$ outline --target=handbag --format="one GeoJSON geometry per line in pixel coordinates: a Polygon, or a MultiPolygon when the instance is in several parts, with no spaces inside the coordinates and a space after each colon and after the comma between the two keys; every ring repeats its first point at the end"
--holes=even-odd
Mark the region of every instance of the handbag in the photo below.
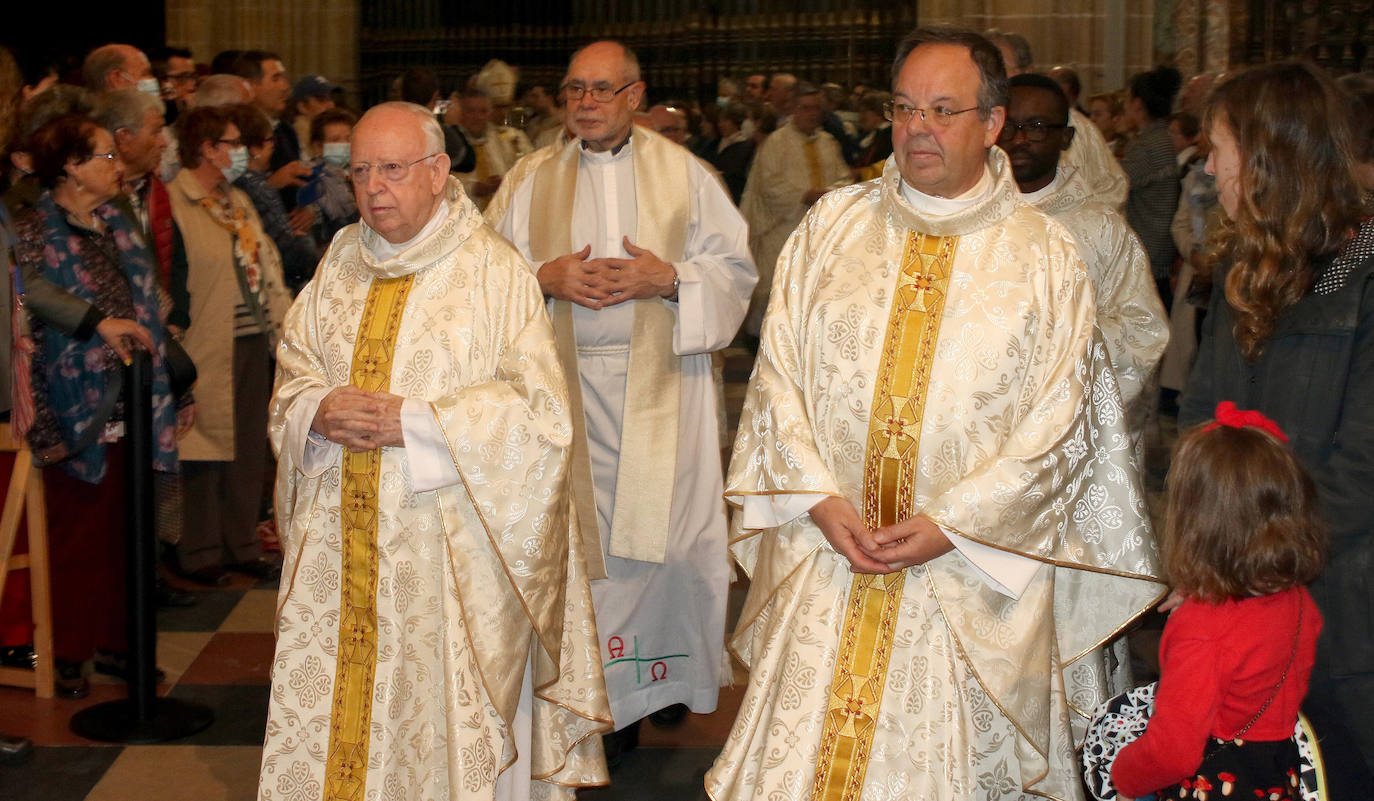
{"type": "MultiPolygon", "coordinates": [[[[1157,682],[1123,692],[1098,705],[1091,714],[1081,753],[1085,785],[1090,795],[1098,801],[1118,801],[1119,795],[1111,780],[1111,768],[1121,751],[1144,734],[1154,707],[1157,682]]],[[[1290,740],[1277,743],[1249,743],[1242,747],[1241,738],[1258,720],[1272,703],[1288,674],[1296,655],[1302,619],[1300,606],[1298,629],[1288,664],[1270,696],[1251,720],[1231,740],[1209,739],[1198,774],[1224,773],[1255,755],[1245,753],[1250,746],[1264,746],[1262,757],[1296,747],[1298,770],[1295,798],[1304,801],[1321,801],[1318,761],[1304,718],[1300,715],[1290,740]]],[[[1207,797],[1200,784],[1197,788],[1203,795],[1191,793],[1195,780],[1184,783],[1157,792],[1160,799],[1207,797]]]]}
{"type": "Polygon", "coordinates": [[[170,388],[174,397],[180,398],[190,389],[197,379],[198,375],[197,369],[192,359],[180,342],[169,336],[164,340],[164,364],[167,370],[170,388]]]}

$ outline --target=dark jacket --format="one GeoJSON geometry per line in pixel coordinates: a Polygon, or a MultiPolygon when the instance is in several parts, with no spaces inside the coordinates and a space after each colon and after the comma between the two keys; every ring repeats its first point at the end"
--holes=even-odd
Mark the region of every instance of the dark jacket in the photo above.
{"type": "Polygon", "coordinates": [[[1218,402],[1231,399],[1242,409],[1257,409],[1275,421],[1289,437],[1289,445],[1315,481],[1332,540],[1327,569],[1312,588],[1326,621],[1319,658],[1334,676],[1374,672],[1374,629],[1371,625],[1374,581],[1374,222],[1368,221],[1334,262],[1318,268],[1316,285],[1295,305],[1282,314],[1260,357],[1253,364],[1244,360],[1232,335],[1233,313],[1225,299],[1223,274],[1217,277],[1196,362],[1180,404],[1179,427],[1188,427],[1211,417],[1218,402]]]}

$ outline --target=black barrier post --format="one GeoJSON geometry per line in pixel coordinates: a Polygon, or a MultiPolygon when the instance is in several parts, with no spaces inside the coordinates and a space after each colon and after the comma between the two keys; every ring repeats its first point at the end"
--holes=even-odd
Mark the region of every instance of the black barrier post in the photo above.
{"type": "MultiPolygon", "coordinates": [[[[156,696],[156,610],[154,596],[156,542],[154,528],[152,447],[154,436],[152,421],[152,361],[148,353],[136,349],[125,383],[127,478],[128,493],[127,523],[128,669],[129,692],[127,700],[106,702],[83,710],[72,717],[70,724],[72,731],[88,739],[135,744],[151,744],[184,737],[208,727],[215,719],[211,710],[203,705],[156,696]]],[[[111,464],[106,469],[119,469],[111,464]]]]}

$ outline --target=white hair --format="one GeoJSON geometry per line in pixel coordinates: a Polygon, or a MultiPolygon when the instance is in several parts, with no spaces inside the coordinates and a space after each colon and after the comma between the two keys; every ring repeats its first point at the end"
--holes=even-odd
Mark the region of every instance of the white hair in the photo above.
{"type": "Polygon", "coordinates": [[[406,112],[416,117],[427,142],[427,149],[432,153],[446,153],[445,139],[443,131],[434,113],[420,105],[404,101],[387,101],[372,107],[359,119],[359,124],[375,113],[387,110],[406,112]]]}
{"type": "Polygon", "coordinates": [[[134,87],[105,92],[98,100],[93,116],[96,121],[113,134],[120,129],[139,130],[143,127],[147,113],[152,112],[161,117],[165,111],[164,102],[134,87]]]}
{"type": "Polygon", "coordinates": [[[225,74],[215,74],[207,77],[198,83],[197,90],[187,105],[192,108],[207,107],[247,103],[253,94],[247,80],[235,75],[225,74]]]}

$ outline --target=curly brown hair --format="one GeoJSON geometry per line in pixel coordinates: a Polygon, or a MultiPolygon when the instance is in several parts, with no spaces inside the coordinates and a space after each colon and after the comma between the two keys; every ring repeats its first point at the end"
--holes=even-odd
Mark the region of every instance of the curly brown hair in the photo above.
{"type": "Polygon", "coordinates": [[[1290,450],[1274,436],[1255,427],[1239,428],[1205,423],[1190,429],[1180,439],[1168,478],[1168,495],[1162,548],[1165,572],[1174,589],[1212,603],[1278,592],[1316,579],[1325,561],[1328,535],[1320,513],[1315,483],[1290,450]]]}
{"type": "Polygon", "coordinates": [[[1251,68],[1215,87],[1202,121],[1207,132],[1220,122],[1234,135],[1241,159],[1239,202],[1233,217],[1222,226],[1211,260],[1213,266],[1233,265],[1225,283],[1226,298],[1235,314],[1234,335],[1244,357],[1252,361],[1259,357],[1281,313],[1296,303],[1314,284],[1314,266],[1335,255],[1356,229],[1365,212],[1355,170],[1355,142],[1346,107],[1349,102],[1322,68],[1306,62],[1292,61],[1251,68]]]}

